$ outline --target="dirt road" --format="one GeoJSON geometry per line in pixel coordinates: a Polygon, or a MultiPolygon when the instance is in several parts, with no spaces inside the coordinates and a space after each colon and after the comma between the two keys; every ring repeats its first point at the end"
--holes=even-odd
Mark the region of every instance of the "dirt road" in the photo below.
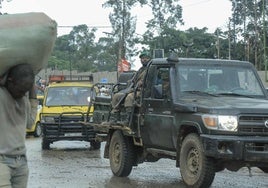
{"type": "MultiPolygon", "coordinates": [[[[91,150],[89,142],[65,141],[56,142],[51,145],[52,149],[47,151],[41,151],[41,138],[28,137],[26,141],[28,153],[27,151],[30,170],[30,177],[28,185],[29,188],[134,188],[138,187],[147,188],[185,188],[185,186],[182,182],[179,169],[175,167],[175,161],[167,159],[162,159],[154,163],[145,163],[141,164],[137,167],[134,167],[129,177],[123,178],[114,177],[110,169],[109,160],[103,158],[103,154],[104,142],[102,145],[101,150],[91,150]]],[[[249,177],[248,169],[244,168],[237,172],[224,171],[216,174],[214,181],[211,188],[264,188],[268,188],[268,174],[266,174],[257,168],[252,168],[252,177],[249,177]]]]}

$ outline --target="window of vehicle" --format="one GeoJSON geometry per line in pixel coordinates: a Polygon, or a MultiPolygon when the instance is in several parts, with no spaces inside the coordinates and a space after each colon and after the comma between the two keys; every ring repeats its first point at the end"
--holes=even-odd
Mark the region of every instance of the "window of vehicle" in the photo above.
{"type": "Polygon", "coordinates": [[[68,87],[54,87],[48,88],[46,100],[45,102],[46,106],[60,106],[64,105],[77,106],[81,106],[88,105],[88,103],[87,99],[90,95],[91,91],[91,88],[87,87],[75,87],[72,86],[68,87]]]}
{"type": "Polygon", "coordinates": [[[181,94],[201,92],[211,94],[233,94],[249,96],[254,97],[265,97],[261,86],[256,76],[254,71],[249,67],[245,66],[221,65],[222,66],[208,65],[204,66],[197,64],[190,64],[188,65],[180,65],[178,69],[179,77],[184,79],[178,79],[181,94]]]}

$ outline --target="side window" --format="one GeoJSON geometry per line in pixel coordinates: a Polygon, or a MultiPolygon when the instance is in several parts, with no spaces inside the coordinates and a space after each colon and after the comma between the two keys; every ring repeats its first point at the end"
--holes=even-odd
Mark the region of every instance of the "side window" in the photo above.
{"type": "Polygon", "coordinates": [[[161,68],[157,69],[157,72],[153,88],[153,96],[151,97],[155,98],[160,99],[168,97],[169,99],[170,95],[170,90],[169,73],[169,68],[161,68]]]}

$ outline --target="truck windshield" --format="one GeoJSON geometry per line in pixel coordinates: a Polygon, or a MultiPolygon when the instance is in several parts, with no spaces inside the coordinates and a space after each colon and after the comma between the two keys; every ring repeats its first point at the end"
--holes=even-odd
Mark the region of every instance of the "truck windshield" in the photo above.
{"type": "Polygon", "coordinates": [[[225,65],[216,65],[208,64],[204,65],[198,64],[191,64],[187,65],[183,64],[178,67],[180,88],[180,92],[182,95],[192,93],[196,94],[198,90],[200,94],[201,93],[207,93],[217,95],[235,96],[256,97],[261,98],[265,97],[260,83],[251,67],[247,66],[243,66],[225,65]]]}
{"type": "Polygon", "coordinates": [[[45,104],[47,106],[84,106],[88,105],[88,103],[87,99],[90,95],[91,91],[91,88],[87,87],[77,87],[71,86],[73,87],[52,87],[48,89],[45,104]]]}

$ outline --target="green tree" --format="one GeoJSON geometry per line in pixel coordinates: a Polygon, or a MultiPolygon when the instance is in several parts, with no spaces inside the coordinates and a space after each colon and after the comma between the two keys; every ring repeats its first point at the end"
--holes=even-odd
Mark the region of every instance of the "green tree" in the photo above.
{"type": "Polygon", "coordinates": [[[105,2],[103,6],[106,8],[112,8],[112,12],[110,13],[109,17],[113,30],[112,34],[118,42],[117,62],[118,62],[123,58],[130,59],[131,55],[131,54],[135,53],[135,42],[136,38],[132,35],[135,33],[136,29],[136,17],[131,16],[131,10],[135,5],[139,3],[143,4],[146,2],[143,0],[134,0],[130,1],[126,0],[109,0],[105,2]]]}
{"type": "Polygon", "coordinates": [[[188,30],[184,31],[177,30],[175,29],[165,28],[162,32],[163,35],[159,37],[159,36],[153,38],[149,44],[149,45],[151,49],[155,49],[157,44],[159,40],[161,40],[163,45],[163,48],[166,53],[165,55],[167,56],[169,51],[175,48],[177,52],[180,57],[184,57],[207,58],[215,58],[216,54],[216,49],[215,45],[216,37],[212,34],[207,32],[207,28],[200,29],[196,28],[189,28],[188,30]]]}
{"type": "Polygon", "coordinates": [[[52,56],[58,57],[56,58],[62,60],[58,61],[54,61],[49,64],[50,67],[54,67],[58,69],[65,69],[67,68],[71,70],[86,71],[91,71],[93,72],[99,69],[97,67],[93,62],[96,60],[96,51],[95,36],[96,28],[89,29],[86,25],[80,25],[74,27],[70,33],[70,34],[62,36],[57,38],[54,50],[52,56]]]}
{"type": "Polygon", "coordinates": [[[227,59],[229,58],[243,60],[248,60],[254,63],[259,70],[264,68],[263,53],[265,45],[264,40],[267,36],[264,29],[267,24],[265,20],[267,13],[265,10],[267,7],[266,0],[239,0],[233,1],[233,15],[226,30],[218,29],[213,33],[208,33],[207,28],[197,29],[199,28],[190,28],[185,31],[177,30],[179,24],[183,24],[182,15],[182,10],[178,0],[135,0],[131,1],[123,0],[109,0],[104,3],[104,7],[111,8],[110,21],[112,25],[113,31],[105,37],[101,38],[97,41],[95,36],[96,28],[90,29],[85,25],[81,25],[74,27],[70,34],[59,37],[56,42],[52,56],[49,61],[49,66],[53,68],[62,69],[70,68],[80,71],[94,71],[116,70],[118,61],[125,57],[129,60],[133,54],[137,54],[136,44],[145,44],[150,50],[162,48],[166,54],[172,49],[177,49],[180,57],[222,58],[227,59]],[[152,12],[153,18],[147,22],[147,29],[142,38],[138,38],[134,35],[136,28],[136,18],[130,14],[134,6],[149,6],[152,12]]]}
{"type": "Polygon", "coordinates": [[[79,71],[95,70],[97,69],[93,62],[96,58],[95,55],[95,41],[96,37],[95,36],[96,28],[92,28],[90,32],[89,29],[86,25],[78,25],[80,26],[75,26],[69,35],[69,45],[70,53],[72,53],[71,58],[70,60],[74,68],[75,68],[79,71]]]}
{"type": "Polygon", "coordinates": [[[96,64],[98,64],[98,70],[101,71],[108,71],[106,70],[113,71],[117,71],[117,53],[118,41],[116,42],[114,38],[107,37],[103,37],[99,39],[99,40],[96,47],[97,49],[97,58],[95,61],[96,64]]]}
{"type": "MultiPolygon", "coordinates": [[[[266,0],[238,0],[232,1],[233,11],[233,16],[232,20],[233,28],[239,28],[234,32],[233,36],[243,36],[243,41],[240,40],[237,42],[241,44],[245,47],[242,50],[244,57],[243,59],[248,60],[254,63],[257,69],[261,70],[264,66],[263,61],[264,63],[264,56],[262,55],[264,51],[264,36],[267,37],[265,33],[265,27],[266,23],[265,19],[267,16],[267,5],[266,0]]],[[[235,51],[234,57],[238,59],[239,51],[235,51]]]]}
{"type": "Polygon", "coordinates": [[[144,35],[144,42],[145,44],[149,42],[155,35],[159,37],[158,40],[158,44],[155,44],[155,48],[165,48],[164,45],[165,45],[163,39],[164,35],[164,31],[168,29],[169,28],[176,28],[179,24],[183,24],[182,15],[182,8],[179,4],[179,0],[148,0],[148,5],[151,9],[153,16],[153,18],[147,22],[147,28],[148,28],[144,35]]]}
{"type": "Polygon", "coordinates": [[[49,60],[48,62],[48,66],[49,68],[61,70],[70,68],[70,52],[69,39],[69,35],[64,35],[62,36],[57,38],[55,44],[52,55],[49,60]]]}
{"type": "Polygon", "coordinates": [[[106,37],[100,38],[98,42],[96,42],[95,31],[96,33],[96,28],[90,29],[85,25],[80,25],[73,28],[70,34],[61,36],[57,38],[53,52],[52,56],[49,60],[49,67],[55,69],[63,70],[64,69],[70,70],[87,71],[95,72],[100,71],[115,71],[117,67],[116,60],[116,50],[118,45],[113,38],[106,37]]]}

